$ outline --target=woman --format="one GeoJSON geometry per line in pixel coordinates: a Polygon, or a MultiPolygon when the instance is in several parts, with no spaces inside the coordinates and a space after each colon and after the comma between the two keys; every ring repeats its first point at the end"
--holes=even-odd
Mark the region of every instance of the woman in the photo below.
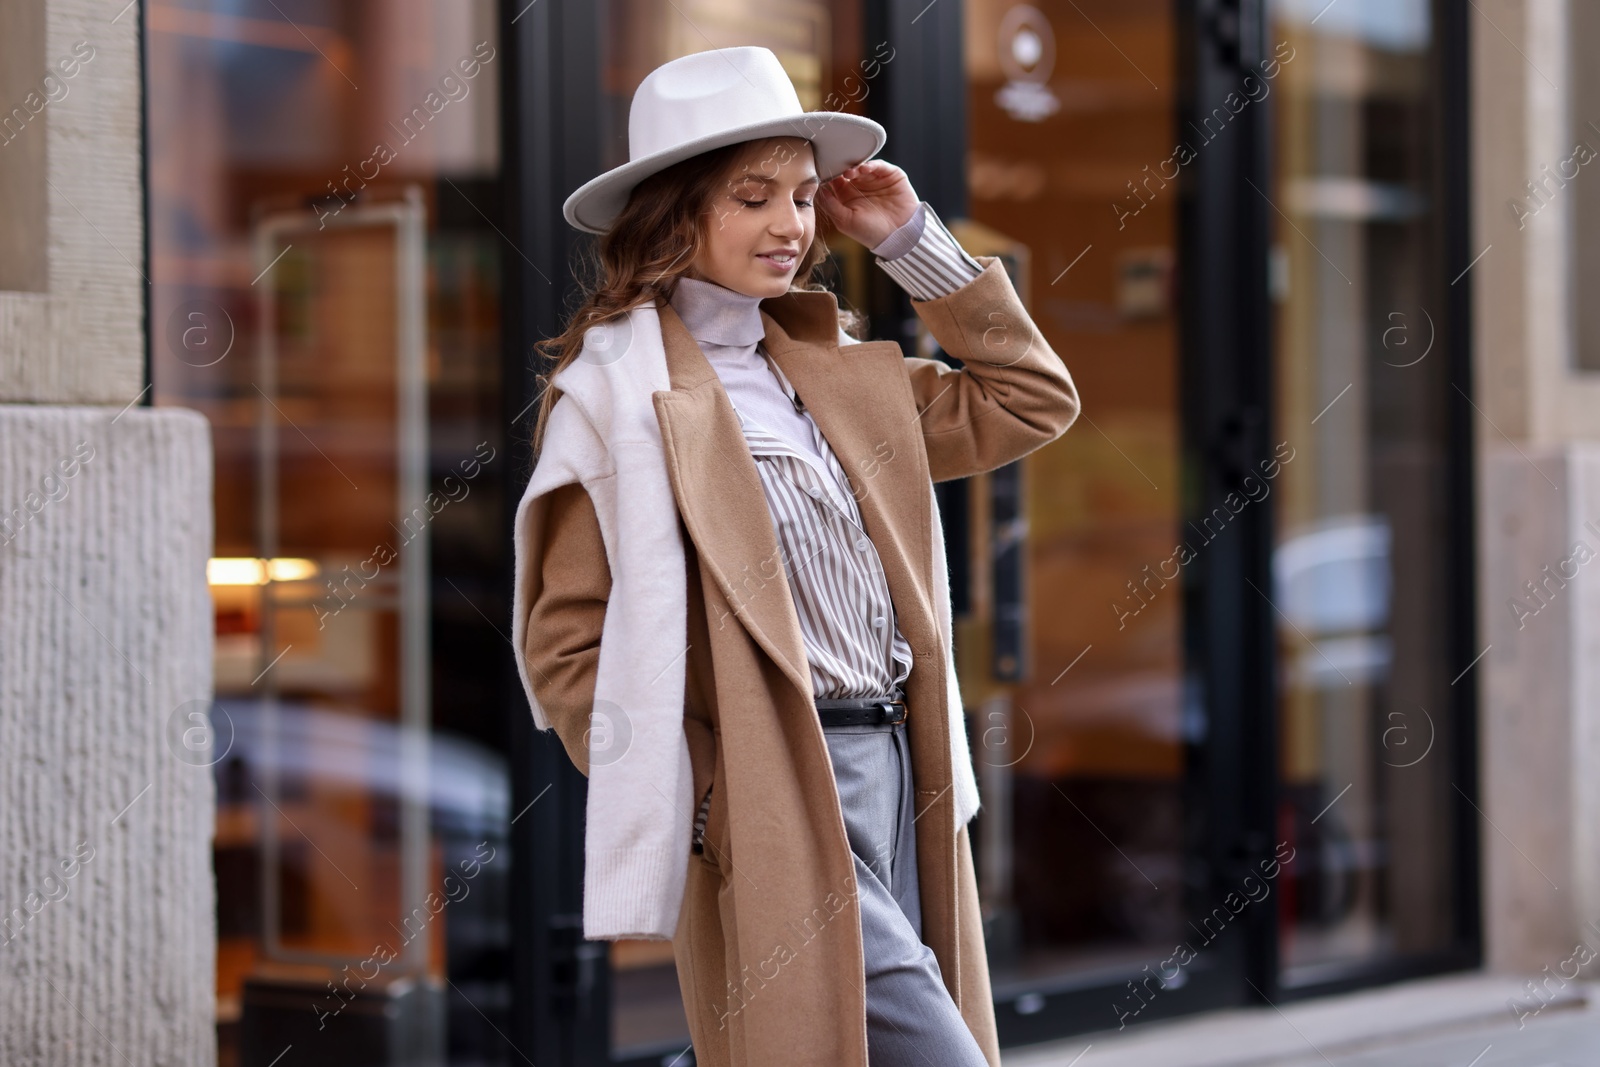
{"type": "Polygon", "coordinates": [[[569,223],[598,234],[602,276],[564,334],[546,343],[558,360],[536,417],[537,467],[519,511],[513,643],[538,725],[553,728],[590,785],[586,831],[585,936],[671,937],[697,1064],[1000,1065],[968,830],[977,798],[951,653],[947,568],[933,483],[995,469],[1061,436],[1079,410],[1072,378],[1025,312],[997,259],[968,257],[895,165],[871,158],[885,142],[881,126],[853,115],[804,111],[775,56],[763,48],[704,51],[657,68],[638,88],[630,115],[630,162],[587,183],[566,202],[569,223]],[[835,230],[871,248],[960,371],[934,359],[906,359],[897,342],[855,341],[833,295],[810,278],[835,230]]]}

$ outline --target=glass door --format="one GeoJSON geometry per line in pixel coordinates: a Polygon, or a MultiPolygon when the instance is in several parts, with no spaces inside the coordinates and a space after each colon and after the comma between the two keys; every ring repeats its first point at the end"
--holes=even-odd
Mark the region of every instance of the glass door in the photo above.
{"type": "Polygon", "coordinates": [[[209,420],[213,448],[215,553],[208,570],[216,626],[215,699],[186,706],[168,725],[172,752],[215,778],[218,1062],[225,1065],[392,1063],[497,1064],[522,1061],[504,1035],[510,1028],[510,778],[502,713],[513,691],[500,680],[510,541],[498,538],[507,447],[499,410],[501,241],[494,224],[499,167],[499,36],[490,0],[151,0],[143,5],[147,97],[151,363],[155,402],[195,408],[209,420]]]}
{"type": "Polygon", "coordinates": [[[1270,585],[1259,591],[1274,609],[1277,647],[1278,835],[1297,851],[1278,933],[1278,982],[1287,991],[1424,968],[1461,956],[1475,922],[1458,886],[1471,881],[1470,675],[1471,586],[1457,581],[1465,537],[1455,421],[1467,405],[1452,357],[1460,349],[1451,286],[1469,264],[1455,255],[1451,210],[1453,158],[1446,115],[1459,104],[1445,90],[1452,14],[1427,0],[1344,4],[1326,11],[1311,0],[1273,0],[1268,33],[1289,58],[1278,81],[1270,194],[1277,209],[1271,243],[1276,434],[1289,450],[1276,489],[1270,585]]]}
{"type": "Polygon", "coordinates": [[[1069,434],[1006,469],[972,480],[975,592],[956,647],[971,652],[961,671],[985,805],[975,830],[993,982],[1003,1040],[1031,1040],[1068,1029],[1117,1028],[1237,996],[1238,946],[1185,953],[1178,946],[1193,942],[1194,840],[1214,827],[1196,772],[1205,738],[1200,688],[1187,660],[1184,609],[1192,559],[1179,546],[1197,541],[1184,525],[1183,320],[1177,294],[1182,210],[1178,127],[1182,30],[1174,5],[1160,0],[1022,4],[1007,0],[967,0],[962,29],[967,115],[966,189],[969,248],[1013,261],[1015,286],[1079,385],[1084,410],[1069,434]]]}

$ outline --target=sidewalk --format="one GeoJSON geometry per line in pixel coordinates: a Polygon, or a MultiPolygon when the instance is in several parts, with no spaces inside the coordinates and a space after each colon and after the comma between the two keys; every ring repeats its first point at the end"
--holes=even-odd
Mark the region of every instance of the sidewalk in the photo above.
{"type": "Polygon", "coordinates": [[[1289,1005],[1211,1012],[1189,1019],[1146,1024],[1135,1031],[1106,1031],[1057,1042],[1007,1049],[1002,1059],[1007,1067],[1244,1067],[1600,1067],[1600,989],[1574,983],[1536,1015],[1524,1017],[1521,1029],[1507,1002],[1512,997],[1526,998],[1522,978],[1473,974],[1420,981],[1289,1005]]]}

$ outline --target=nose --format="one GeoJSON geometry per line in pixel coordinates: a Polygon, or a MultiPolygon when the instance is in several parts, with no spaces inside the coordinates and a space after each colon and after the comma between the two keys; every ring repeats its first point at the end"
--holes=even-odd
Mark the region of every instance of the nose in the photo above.
{"type": "Polygon", "coordinates": [[[804,220],[799,207],[790,198],[785,198],[787,209],[780,209],[770,228],[770,232],[775,236],[786,239],[799,239],[804,233],[804,220]]]}

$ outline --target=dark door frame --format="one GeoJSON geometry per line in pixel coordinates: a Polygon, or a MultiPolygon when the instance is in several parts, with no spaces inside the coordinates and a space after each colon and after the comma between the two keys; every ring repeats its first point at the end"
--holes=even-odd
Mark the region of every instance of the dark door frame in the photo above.
{"type": "MultiPolygon", "coordinates": [[[[509,427],[503,536],[510,539],[516,506],[531,472],[532,402],[539,390],[535,342],[559,334],[580,235],[565,222],[560,209],[567,194],[600,170],[598,63],[594,61],[600,29],[597,4],[503,0],[499,7],[500,35],[508,57],[501,69],[502,135],[506,232],[504,321],[503,415],[509,427]]],[[[604,944],[582,939],[581,898],[586,779],[571,763],[557,737],[535,729],[513,659],[506,658],[512,745],[511,907],[513,998],[511,1043],[535,1063],[556,1065],[606,1063],[609,1056],[609,977],[604,944]]]]}
{"type": "MultiPolygon", "coordinates": [[[[1202,146],[1179,196],[1179,258],[1184,440],[1183,520],[1202,521],[1271,450],[1271,318],[1267,271],[1272,208],[1249,187],[1270,188],[1269,111],[1253,106],[1202,146]]],[[[1190,783],[1204,794],[1201,809],[1211,817],[1190,827],[1191,912],[1203,912],[1271,855],[1276,783],[1275,685],[1271,667],[1276,658],[1274,621],[1249,587],[1271,588],[1272,520],[1267,507],[1248,508],[1188,565],[1184,593],[1186,670],[1201,690],[1206,742],[1191,748],[1190,783]]],[[[1180,4],[1179,130],[1187,131],[1238,86],[1266,53],[1264,0],[1201,0],[1180,4]]],[[[1262,989],[1276,968],[1276,907],[1251,907],[1239,915],[1240,936],[1218,942],[1245,980],[1262,989]]],[[[1250,989],[1236,980],[1232,1003],[1249,1002],[1250,989]]]]}
{"type": "MultiPolygon", "coordinates": [[[[529,473],[529,403],[537,393],[533,342],[558,332],[582,238],[561,218],[564,197],[601,168],[599,43],[603,4],[501,0],[500,27],[508,58],[502,69],[506,263],[504,415],[513,425],[504,534],[529,473]]],[[[1255,461],[1271,454],[1272,343],[1267,268],[1273,209],[1244,180],[1270,188],[1270,109],[1258,105],[1201,153],[1179,193],[1185,517],[1208,514],[1255,461]]],[[[1205,741],[1191,750],[1192,812],[1186,890],[1192,910],[1209,908],[1245,871],[1273,854],[1276,803],[1276,678],[1273,610],[1249,589],[1270,589],[1271,503],[1247,510],[1198,557],[1184,588],[1186,688],[1205,710],[1205,741]]],[[[552,735],[538,733],[520,695],[512,705],[513,833],[514,1044],[542,1064],[604,1064],[609,1059],[610,983],[605,946],[581,939],[582,830],[587,785],[552,735]]],[[[866,0],[866,46],[886,40],[897,49],[865,106],[891,133],[892,158],[915,176],[919,191],[947,219],[966,213],[964,86],[960,78],[963,9],[958,0],[866,0]]],[[[1246,909],[1239,936],[1220,940],[1189,968],[1194,979],[1157,997],[1138,1021],[1245,1003],[1289,999],[1478,965],[1481,955],[1477,875],[1475,689],[1467,684],[1454,693],[1461,740],[1452,769],[1464,795],[1458,804],[1455,880],[1462,892],[1457,950],[1434,957],[1362,969],[1317,987],[1282,990],[1277,981],[1275,908],[1246,909]]],[[[1172,0],[1179,36],[1179,126],[1227,94],[1267,53],[1265,0],[1172,0]]],[[[1003,1045],[1023,1044],[1111,1026],[1110,1006],[1126,994],[1124,977],[1002,993],[995,1007],[1003,1045]]],[[[1449,646],[1458,669],[1475,658],[1472,437],[1468,404],[1450,407],[1452,517],[1460,534],[1453,564],[1460,596],[1449,646]]],[[[1445,108],[1443,209],[1449,265],[1470,262],[1468,107],[1445,108]]],[[[1443,0],[1434,0],[1445,99],[1468,100],[1466,17],[1443,0]]],[[[1470,292],[1452,287],[1442,338],[1453,384],[1470,397],[1470,292]]],[[[904,296],[888,286],[873,294],[873,335],[910,340],[904,296]]],[[[664,1048],[629,1064],[664,1064],[681,1050],[664,1048]]],[[[520,693],[513,662],[507,661],[507,692],[520,693]]]]}

